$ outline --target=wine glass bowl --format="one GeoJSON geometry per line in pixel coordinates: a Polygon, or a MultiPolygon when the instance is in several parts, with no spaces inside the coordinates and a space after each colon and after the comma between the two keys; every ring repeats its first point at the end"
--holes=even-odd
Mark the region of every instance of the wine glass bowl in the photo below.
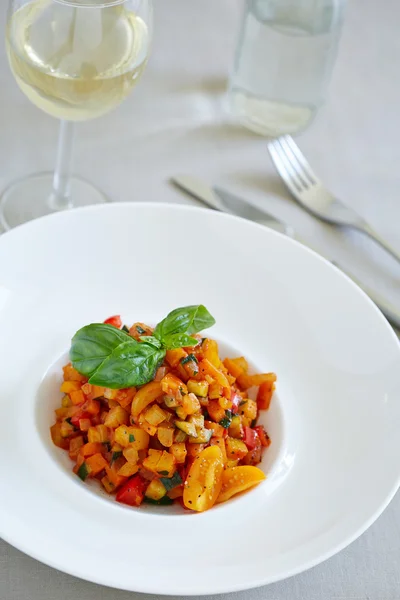
{"type": "Polygon", "coordinates": [[[1,203],[1,220],[6,228],[51,211],[105,201],[105,197],[94,188],[88,194],[87,185],[79,193],[80,184],[71,181],[70,170],[73,133],[73,122],[86,120],[102,116],[116,107],[130,94],[145,69],[149,53],[152,33],[152,4],[151,0],[32,0],[9,0],[9,7],[6,37],[7,52],[11,69],[20,88],[30,101],[48,114],[62,120],[62,125],[56,171],[52,184],[36,176],[29,182],[34,186],[40,181],[40,190],[37,195],[33,189],[29,199],[25,197],[31,186],[14,184],[3,195],[1,203]],[[36,207],[31,204],[31,196],[35,197],[36,207]],[[48,184],[48,194],[42,193],[48,184]]]}

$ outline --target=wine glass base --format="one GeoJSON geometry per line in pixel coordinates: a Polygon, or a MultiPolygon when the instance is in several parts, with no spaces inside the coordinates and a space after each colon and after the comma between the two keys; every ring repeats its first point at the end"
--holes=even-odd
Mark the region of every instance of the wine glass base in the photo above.
{"type": "Polygon", "coordinates": [[[106,195],[93,185],[83,179],[76,177],[71,177],[70,201],[67,207],[60,209],[52,200],[53,178],[54,174],[49,172],[32,175],[11,184],[0,196],[0,224],[7,230],[32,220],[52,213],[90,205],[104,203],[109,201],[106,195]]]}

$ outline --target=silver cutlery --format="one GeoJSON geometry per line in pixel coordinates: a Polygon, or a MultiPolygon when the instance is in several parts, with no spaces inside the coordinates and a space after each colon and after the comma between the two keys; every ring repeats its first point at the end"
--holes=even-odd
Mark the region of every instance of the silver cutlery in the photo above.
{"type": "MultiPolygon", "coordinates": [[[[217,186],[212,187],[198,179],[194,177],[185,175],[171,177],[171,182],[179,188],[204,204],[215,210],[234,215],[259,223],[288,236],[306,246],[322,256],[321,252],[314,248],[307,242],[300,238],[292,228],[274,217],[265,211],[251,205],[246,200],[235,195],[217,186]]],[[[400,312],[396,307],[375,291],[362,284],[351,274],[350,274],[338,264],[325,256],[325,258],[331,262],[341,270],[361,288],[373,301],[379,308],[386,317],[396,328],[400,329],[400,312]]]]}
{"type": "Polygon", "coordinates": [[[276,169],[292,195],[299,204],[320,220],[336,226],[352,228],[366,234],[400,262],[400,253],[377,233],[363,218],[335,197],[326,189],[321,181],[313,171],[299,148],[290,136],[283,136],[268,143],[268,149],[276,169]]]}

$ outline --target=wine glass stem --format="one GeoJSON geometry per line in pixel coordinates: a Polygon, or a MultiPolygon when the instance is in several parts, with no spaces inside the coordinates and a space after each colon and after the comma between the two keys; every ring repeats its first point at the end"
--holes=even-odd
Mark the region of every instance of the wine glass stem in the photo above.
{"type": "Polygon", "coordinates": [[[57,157],[53,181],[53,189],[49,201],[50,205],[53,210],[61,210],[73,207],[72,206],[70,195],[71,168],[72,164],[72,155],[75,127],[74,122],[62,120],[60,124],[60,129],[57,153],[57,157]]]}

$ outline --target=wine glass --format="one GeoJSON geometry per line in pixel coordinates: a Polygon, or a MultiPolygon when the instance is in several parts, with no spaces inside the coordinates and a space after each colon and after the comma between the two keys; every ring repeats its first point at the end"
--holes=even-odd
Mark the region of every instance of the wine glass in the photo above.
{"type": "Polygon", "coordinates": [[[152,33],[152,0],[9,0],[6,42],[10,67],[20,88],[32,102],[47,113],[62,120],[61,125],[55,172],[36,174],[11,184],[0,197],[0,219],[4,227],[8,229],[40,216],[64,209],[106,202],[106,196],[94,186],[83,179],[71,176],[72,150],[75,122],[99,117],[119,105],[129,94],[144,70],[149,53],[152,33]]]}

